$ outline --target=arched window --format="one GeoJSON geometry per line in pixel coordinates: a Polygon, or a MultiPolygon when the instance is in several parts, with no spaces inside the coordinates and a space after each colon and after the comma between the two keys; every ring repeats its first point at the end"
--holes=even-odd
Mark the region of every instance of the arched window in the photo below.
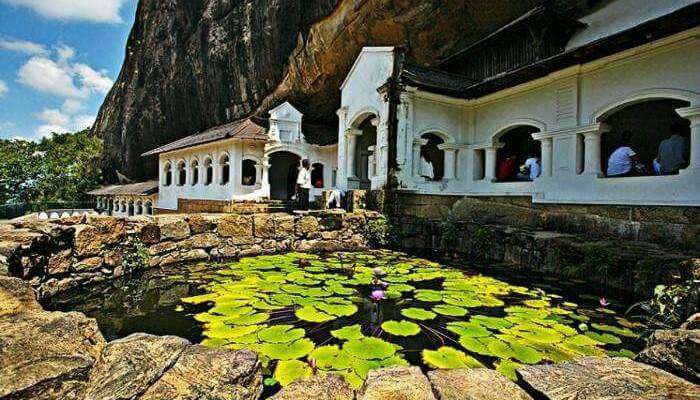
{"type": "Polygon", "coordinates": [[[120,207],[121,207],[120,211],[123,213],[125,213],[127,210],[127,205],[125,200],[123,200],[119,203],[121,204],[120,207]]]}
{"type": "Polygon", "coordinates": [[[324,168],[323,164],[319,163],[313,163],[311,171],[311,181],[314,188],[324,188],[324,168]]]}
{"type": "Polygon", "coordinates": [[[147,201],[145,204],[145,214],[147,215],[151,215],[153,214],[152,205],[151,201],[147,201]]]}
{"type": "Polygon", "coordinates": [[[129,201],[128,204],[128,216],[134,216],[135,208],[134,203],[133,201],[129,201]]]}
{"type": "Polygon", "coordinates": [[[143,213],[143,206],[142,201],[137,201],[135,204],[135,212],[134,210],[135,215],[142,215],[143,213]]]}
{"type": "Polygon", "coordinates": [[[205,179],[204,183],[205,185],[209,185],[213,183],[213,178],[214,174],[213,163],[211,158],[207,158],[204,162],[205,174],[205,179]]]}
{"type": "Polygon", "coordinates": [[[186,181],[186,164],[184,160],[180,161],[177,165],[177,186],[181,186],[185,185],[186,181]]]}
{"type": "Polygon", "coordinates": [[[172,183],[172,165],[168,162],[167,162],[164,167],[163,171],[164,175],[163,182],[164,186],[170,186],[172,183]]]}
{"type": "Polygon", "coordinates": [[[190,166],[190,184],[193,186],[198,184],[199,178],[199,165],[198,160],[195,159],[191,161],[190,166]]]}
{"type": "Polygon", "coordinates": [[[227,185],[230,181],[230,159],[228,154],[223,154],[219,160],[220,182],[221,185],[227,185]]]}
{"type": "Polygon", "coordinates": [[[252,186],[256,184],[257,180],[257,175],[256,162],[251,159],[244,159],[242,162],[242,173],[241,184],[244,186],[252,186]]]}
{"type": "Polygon", "coordinates": [[[532,181],[540,177],[541,169],[541,143],[532,138],[532,134],[538,132],[538,128],[528,125],[523,125],[512,128],[501,135],[497,140],[503,145],[496,151],[496,156],[495,175],[498,182],[519,181],[532,181]]]}
{"type": "Polygon", "coordinates": [[[426,133],[421,136],[421,138],[427,140],[427,143],[421,147],[420,152],[421,171],[420,175],[431,181],[440,181],[444,176],[445,165],[444,164],[444,151],[437,147],[445,142],[443,139],[437,135],[432,133],[426,133]]]}

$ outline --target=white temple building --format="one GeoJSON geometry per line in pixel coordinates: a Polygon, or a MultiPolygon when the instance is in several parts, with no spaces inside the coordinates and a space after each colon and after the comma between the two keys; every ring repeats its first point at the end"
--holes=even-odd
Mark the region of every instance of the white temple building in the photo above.
{"type": "Polygon", "coordinates": [[[308,143],[302,128],[302,114],[287,102],[270,111],[270,119],[251,117],[233,122],[192,135],[145,153],[144,156],[159,156],[159,176],[157,212],[177,211],[186,212],[198,211],[221,212],[228,210],[227,205],[237,202],[257,202],[269,199],[287,201],[293,196],[301,160],[308,158],[312,166],[312,199],[326,189],[334,187],[337,164],[337,144],[322,146],[308,143]]]}
{"type": "Polygon", "coordinates": [[[586,15],[573,19],[539,7],[441,63],[437,68],[426,68],[408,63],[399,47],[367,47],[361,52],[343,84],[339,115],[338,186],[343,189],[381,189],[393,175],[397,190],[423,194],[485,196],[530,196],[535,203],[552,203],[698,206],[700,202],[700,11],[698,1],[684,0],[650,1],[618,0],[601,2],[586,15]],[[686,137],[688,160],[679,171],[664,175],[654,175],[652,168],[660,143],[674,132],[686,137]],[[634,177],[606,177],[608,157],[619,147],[623,131],[632,132],[631,147],[645,167],[634,177]],[[532,181],[506,177],[504,161],[511,156],[520,166],[529,158],[537,158],[542,173],[532,181]],[[430,162],[433,172],[429,178],[422,177],[421,154],[430,162]]]}

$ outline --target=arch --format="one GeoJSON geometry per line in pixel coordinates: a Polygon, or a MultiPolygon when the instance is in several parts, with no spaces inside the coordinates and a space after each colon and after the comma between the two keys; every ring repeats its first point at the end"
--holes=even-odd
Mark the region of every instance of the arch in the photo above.
{"type": "Polygon", "coordinates": [[[303,151],[300,147],[296,146],[292,146],[288,144],[278,144],[271,146],[265,151],[265,157],[268,158],[276,153],[291,153],[295,155],[301,159],[307,158],[306,154],[303,151]]]}
{"type": "Polygon", "coordinates": [[[205,169],[204,176],[204,183],[205,185],[209,185],[213,183],[214,176],[214,172],[213,161],[211,156],[206,156],[203,165],[205,169]]]}
{"type": "Polygon", "coordinates": [[[325,184],[324,168],[324,164],[320,162],[316,162],[311,164],[311,181],[314,188],[320,189],[324,188],[325,184]]]}
{"type": "Polygon", "coordinates": [[[137,200],[135,204],[135,209],[134,211],[135,215],[142,215],[143,213],[143,203],[141,200],[137,200]]]}
{"type": "Polygon", "coordinates": [[[261,164],[258,158],[254,156],[250,155],[244,155],[241,162],[241,185],[246,186],[252,186],[258,183],[261,172],[261,164]]]}
{"type": "Polygon", "coordinates": [[[177,186],[184,186],[186,182],[187,170],[187,165],[184,159],[181,159],[177,164],[176,168],[177,174],[176,179],[177,177],[177,183],[176,181],[177,186]]]}
{"type": "Polygon", "coordinates": [[[547,127],[545,123],[541,121],[535,119],[525,118],[518,118],[520,119],[515,119],[500,127],[491,135],[492,144],[496,144],[497,140],[506,133],[512,129],[524,126],[530,126],[537,129],[541,132],[547,132],[547,127]]]}
{"type": "Polygon", "coordinates": [[[441,139],[442,139],[444,143],[452,143],[450,144],[456,143],[456,139],[450,134],[449,134],[447,129],[439,127],[429,127],[418,131],[419,133],[414,137],[417,139],[422,137],[427,134],[431,134],[435,135],[441,139]]]}
{"type": "Polygon", "coordinates": [[[190,162],[189,168],[190,172],[190,185],[194,186],[198,184],[199,182],[199,161],[197,157],[194,157],[190,162]]]}
{"type": "Polygon", "coordinates": [[[135,210],[134,200],[129,200],[127,204],[127,210],[128,216],[134,216],[135,210]]]}
{"type": "Polygon", "coordinates": [[[220,155],[218,160],[219,172],[219,183],[224,186],[230,182],[230,171],[231,173],[230,162],[231,158],[227,152],[225,152],[220,155]]]}
{"type": "Polygon", "coordinates": [[[369,106],[365,106],[354,113],[352,117],[348,119],[349,122],[348,127],[352,128],[356,128],[360,126],[363,122],[373,115],[374,117],[379,118],[380,114],[378,110],[373,107],[369,106]]]}
{"type": "Polygon", "coordinates": [[[270,168],[269,172],[270,194],[271,198],[277,200],[289,200],[293,196],[301,158],[298,154],[287,151],[276,151],[269,155],[270,168]]]}
{"type": "Polygon", "coordinates": [[[631,105],[642,102],[652,100],[658,100],[669,99],[685,101],[689,102],[691,107],[700,104],[700,94],[688,90],[668,88],[652,88],[631,92],[616,98],[612,101],[597,109],[591,115],[589,119],[591,124],[601,121],[620,110],[631,105]]]}
{"type": "Polygon", "coordinates": [[[163,177],[162,184],[165,186],[170,186],[172,183],[172,164],[169,160],[164,164],[163,171],[163,177]]]}
{"type": "Polygon", "coordinates": [[[144,205],[144,214],[147,215],[153,215],[153,213],[152,202],[149,200],[147,200],[144,205]]]}
{"type": "Polygon", "coordinates": [[[426,180],[435,181],[439,181],[443,179],[445,170],[445,152],[439,146],[445,143],[445,138],[444,134],[439,134],[433,131],[429,131],[421,134],[419,138],[427,141],[420,147],[421,167],[420,175],[424,177],[426,180]]]}

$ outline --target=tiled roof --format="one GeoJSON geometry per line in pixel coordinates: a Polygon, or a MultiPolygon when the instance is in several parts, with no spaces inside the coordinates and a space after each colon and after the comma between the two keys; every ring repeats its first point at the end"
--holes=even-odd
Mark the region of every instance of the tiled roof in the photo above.
{"type": "Polygon", "coordinates": [[[156,180],[122,185],[112,185],[104,187],[88,192],[89,195],[97,196],[120,195],[150,195],[158,192],[159,182],[156,180]]]}
{"type": "Polygon", "coordinates": [[[234,138],[250,140],[268,140],[267,129],[268,124],[267,120],[256,117],[250,117],[219,126],[211,128],[205,131],[191,135],[157,148],[142,154],[142,156],[149,156],[184,148],[229,138],[234,138]]]}

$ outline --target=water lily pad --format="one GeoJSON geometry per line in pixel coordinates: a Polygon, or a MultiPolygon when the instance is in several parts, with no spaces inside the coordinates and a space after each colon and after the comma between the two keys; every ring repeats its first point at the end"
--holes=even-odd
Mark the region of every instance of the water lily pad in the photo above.
{"type": "Polygon", "coordinates": [[[413,308],[408,308],[401,310],[401,313],[404,317],[417,320],[431,320],[437,317],[435,313],[424,309],[412,307],[413,308]]]}
{"type": "Polygon", "coordinates": [[[225,321],[227,324],[239,326],[237,325],[254,325],[259,324],[268,320],[269,315],[265,313],[258,313],[256,314],[244,315],[231,318],[226,318],[225,321]]]}
{"type": "Polygon", "coordinates": [[[462,337],[487,337],[491,335],[491,334],[487,329],[480,325],[475,323],[469,322],[453,322],[447,324],[447,329],[452,332],[453,332],[462,337]]]}
{"type": "Polygon", "coordinates": [[[513,358],[525,364],[535,364],[539,363],[542,359],[542,354],[534,348],[524,345],[518,342],[509,342],[511,348],[513,352],[513,358]]]}
{"type": "Polygon", "coordinates": [[[304,362],[297,360],[286,360],[278,362],[278,363],[273,376],[275,380],[279,382],[281,386],[286,386],[297,380],[310,377],[313,373],[310,367],[304,362]]]}
{"type": "Polygon", "coordinates": [[[360,325],[352,325],[350,326],[344,327],[330,332],[332,336],[338,339],[343,340],[355,340],[363,338],[364,336],[361,331],[360,325]]]}
{"type": "Polygon", "coordinates": [[[231,326],[223,324],[212,324],[203,331],[204,335],[210,338],[232,339],[253,333],[260,329],[259,325],[231,326]]]}
{"type": "Polygon", "coordinates": [[[337,304],[319,303],[314,306],[318,309],[328,314],[339,316],[349,316],[353,315],[358,311],[357,306],[350,304],[337,304]]]}
{"type": "Polygon", "coordinates": [[[439,304],[432,308],[433,312],[443,315],[454,316],[463,316],[467,314],[467,309],[457,306],[445,304],[439,304]]]}
{"type": "Polygon", "coordinates": [[[183,298],[182,297],[181,301],[188,304],[195,304],[193,305],[201,304],[213,301],[218,297],[221,296],[217,293],[206,293],[208,294],[203,294],[201,295],[183,298]]]}
{"type": "Polygon", "coordinates": [[[503,318],[494,317],[482,315],[475,315],[469,320],[483,326],[489,329],[495,330],[507,328],[512,327],[513,323],[503,318]]]}
{"type": "Polygon", "coordinates": [[[274,325],[260,330],[257,334],[258,338],[263,342],[270,343],[287,343],[295,341],[304,337],[305,333],[304,329],[299,328],[295,328],[291,325],[274,325]]]}
{"type": "Polygon", "coordinates": [[[261,353],[271,359],[284,360],[289,360],[301,358],[309,354],[314,348],[314,344],[311,340],[304,338],[305,339],[300,339],[290,343],[264,343],[260,348],[261,353]]]}
{"type": "Polygon", "coordinates": [[[421,330],[418,324],[408,321],[385,321],[381,326],[383,330],[393,335],[400,336],[413,336],[418,334],[421,330]]]}
{"type": "Polygon", "coordinates": [[[442,294],[439,292],[435,291],[423,290],[419,290],[421,291],[416,291],[414,298],[417,300],[427,302],[440,302],[442,299],[442,294]]]}
{"type": "Polygon", "coordinates": [[[607,344],[611,344],[615,345],[621,343],[621,341],[618,337],[613,335],[609,333],[599,333],[592,331],[586,331],[585,335],[594,340],[601,343],[607,344]]]}
{"type": "Polygon", "coordinates": [[[618,336],[623,336],[631,338],[635,338],[639,336],[631,330],[627,328],[620,328],[615,326],[592,323],[590,326],[594,329],[599,331],[608,332],[618,336]]]}
{"type": "Polygon", "coordinates": [[[336,317],[332,315],[323,312],[319,310],[312,306],[305,306],[295,311],[295,315],[300,319],[304,321],[320,323],[336,319],[336,317]]]}
{"type": "Polygon", "coordinates": [[[460,345],[470,352],[482,355],[488,356],[492,356],[491,352],[486,345],[477,338],[465,336],[461,336],[459,340],[460,345]]]}
{"type": "Polygon", "coordinates": [[[496,370],[505,376],[513,381],[517,381],[516,369],[521,367],[521,364],[515,362],[507,359],[502,359],[502,360],[495,362],[496,370]]]}
{"type": "Polygon", "coordinates": [[[434,368],[443,369],[472,368],[484,367],[481,363],[475,359],[458,350],[451,347],[444,346],[439,348],[438,350],[431,350],[425,349],[422,353],[423,362],[434,368]]]}
{"type": "Polygon", "coordinates": [[[347,363],[343,365],[336,366],[336,360],[341,351],[337,345],[330,345],[318,347],[311,352],[308,357],[311,360],[315,360],[317,368],[324,370],[335,369],[339,370],[344,369],[348,367],[347,363]]]}
{"type": "Polygon", "coordinates": [[[343,349],[356,358],[364,360],[371,360],[384,359],[392,356],[395,352],[395,347],[390,343],[378,338],[370,337],[365,337],[365,338],[354,340],[350,340],[343,345],[343,349]]]}

